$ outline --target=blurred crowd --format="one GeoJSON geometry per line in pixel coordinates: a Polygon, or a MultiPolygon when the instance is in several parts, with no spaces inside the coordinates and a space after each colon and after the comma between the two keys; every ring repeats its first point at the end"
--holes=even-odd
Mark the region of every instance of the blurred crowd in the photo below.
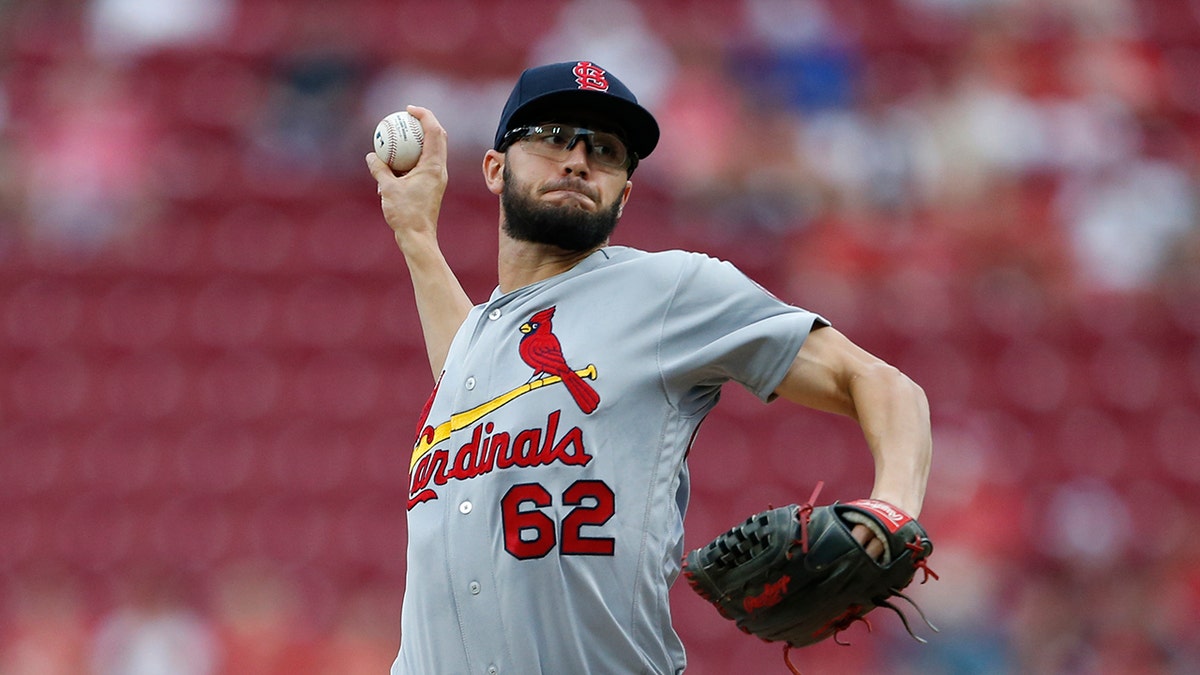
{"type": "MultiPolygon", "coordinates": [[[[648,248],[691,248],[733,261],[782,298],[821,313],[854,339],[912,375],[931,395],[936,457],[923,519],[936,544],[930,563],[941,577],[911,593],[940,631],[917,645],[890,614],[850,631],[852,646],[820,645],[794,655],[805,673],[1019,673],[1133,675],[1200,673],[1200,536],[1200,2],[1193,0],[457,0],[0,0],[0,675],[384,673],[398,645],[403,572],[404,455],[428,382],[401,260],[391,247],[363,161],[375,122],[408,102],[431,108],[449,132],[451,183],[442,217],[448,256],[478,301],[494,286],[495,207],[476,172],[515,74],[530,64],[587,58],[617,73],[659,118],[663,141],[633,177],[636,189],[615,241],[648,248]]],[[[818,479],[839,499],[869,490],[870,461],[851,424],[755,403],[732,391],[697,440],[688,545],[698,545],[749,511],[803,497],[818,479]]],[[[672,593],[694,675],[783,671],[776,648],[746,639],[694,596],[672,593]]]]}

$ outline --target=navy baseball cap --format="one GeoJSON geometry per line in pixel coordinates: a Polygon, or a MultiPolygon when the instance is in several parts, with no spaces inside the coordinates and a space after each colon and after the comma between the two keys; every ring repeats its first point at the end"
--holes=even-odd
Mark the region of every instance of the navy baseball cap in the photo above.
{"type": "Polygon", "coordinates": [[[553,119],[575,111],[583,112],[611,123],[613,128],[608,130],[619,134],[638,159],[648,156],[659,141],[659,128],[653,115],[639,104],[635,95],[611,73],[590,61],[557,63],[530,68],[521,74],[504,107],[495,137],[494,148],[500,151],[506,132],[527,125],[553,121],[571,121],[553,119]]]}

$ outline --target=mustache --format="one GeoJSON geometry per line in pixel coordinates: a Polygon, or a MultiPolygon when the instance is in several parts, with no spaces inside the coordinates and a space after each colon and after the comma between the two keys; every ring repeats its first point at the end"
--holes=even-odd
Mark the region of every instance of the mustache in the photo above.
{"type": "Polygon", "coordinates": [[[560,190],[568,190],[578,192],[586,196],[594,201],[599,201],[599,195],[594,189],[581,179],[569,177],[565,177],[543,186],[539,190],[539,194],[544,194],[551,191],[560,190]]]}

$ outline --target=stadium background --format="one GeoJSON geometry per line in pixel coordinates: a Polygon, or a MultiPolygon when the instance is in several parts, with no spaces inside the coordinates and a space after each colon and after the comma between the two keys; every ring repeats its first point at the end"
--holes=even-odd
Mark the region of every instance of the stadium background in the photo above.
{"type": "MultiPolygon", "coordinates": [[[[919,647],[885,611],[845,634],[854,646],[820,645],[797,654],[805,673],[1200,673],[1194,630],[1200,613],[1200,255],[1196,161],[1200,147],[1200,2],[1193,0],[656,0],[645,2],[344,0],[0,0],[0,674],[384,673],[397,647],[404,564],[405,462],[416,416],[431,386],[403,263],[378,212],[374,186],[362,162],[375,121],[408,101],[432,108],[450,132],[451,183],[441,221],[446,253],[477,301],[494,285],[495,205],[476,172],[512,78],[530,63],[588,57],[618,73],[661,119],[662,146],[641,169],[616,244],[692,248],[734,261],[778,296],[824,314],[859,343],[900,366],[927,389],[934,412],[936,459],[923,518],[939,547],[930,561],[942,578],[912,593],[943,631],[919,647]]],[[[869,489],[870,459],[851,422],[759,403],[732,387],[693,449],[695,488],[687,545],[697,546],[749,511],[801,499],[822,479],[827,499],[855,498],[869,489]]],[[[783,671],[778,647],[742,636],[678,584],[672,596],[693,675],[783,671]]]]}

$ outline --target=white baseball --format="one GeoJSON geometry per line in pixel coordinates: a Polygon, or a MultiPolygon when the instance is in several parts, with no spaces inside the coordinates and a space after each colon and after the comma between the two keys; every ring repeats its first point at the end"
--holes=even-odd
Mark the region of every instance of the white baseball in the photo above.
{"type": "Polygon", "coordinates": [[[407,112],[401,111],[387,115],[377,126],[374,136],[374,146],[376,154],[388,164],[395,172],[407,172],[415,166],[422,151],[424,138],[423,130],[419,121],[407,112]]]}

